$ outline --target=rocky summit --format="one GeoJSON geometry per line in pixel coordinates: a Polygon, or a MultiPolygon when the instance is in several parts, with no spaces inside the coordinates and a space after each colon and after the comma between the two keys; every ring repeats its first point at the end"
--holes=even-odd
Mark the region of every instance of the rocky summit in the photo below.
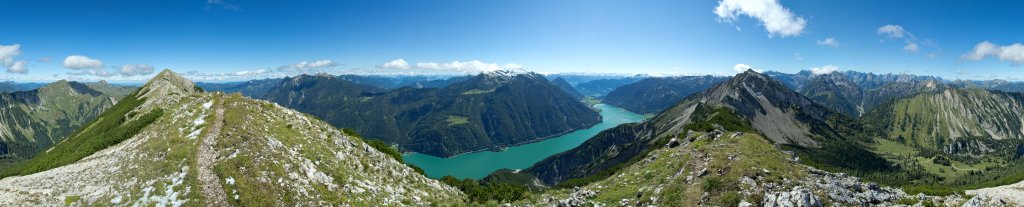
{"type": "MultiPolygon", "coordinates": [[[[0,206],[56,206],[60,205],[103,206],[137,205],[142,206],[217,206],[234,205],[257,206],[367,206],[382,205],[393,206],[459,203],[464,196],[458,190],[419,174],[409,167],[365,143],[357,136],[345,133],[316,118],[268,102],[255,100],[236,95],[200,92],[191,82],[166,69],[132,95],[144,102],[122,114],[106,114],[97,119],[111,119],[126,116],[125,125],[146,117],[142,115],[160,109],[163,113],[126,139],[71,163],[34,173],[6,177],[0,180],[0,206]]],[[[94,121],[85,127],[101,127],[102,121],[94,121]]],[[[68,139],[72,142],[85,134],[80,132],[68,139]]]]}

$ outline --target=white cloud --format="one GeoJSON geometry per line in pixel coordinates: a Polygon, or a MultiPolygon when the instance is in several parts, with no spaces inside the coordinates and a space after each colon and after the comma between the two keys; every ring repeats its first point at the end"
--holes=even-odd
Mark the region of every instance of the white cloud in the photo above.
{"type": "Polygon", "coordinates": [[[794,53],[794,58],[799,61],[805,60],[804,59],[800,53],[794,53]]]}
{"type": "Polygon", "coordinates": [[[0,66],[7,68],[7,73],[22,74],[27,74],[28,70],[26,61],[20,60],[16,60],[13,58],[21,54],[20,48],[20,44],[14,44],[12,45],[0,45],[0,66]]]}
{"type": "Polygon", "coordinates": [[[744,64],[736,64],[733,68],[736,72],[741,73],[745,72],[746,70],[753,69],[751,66],[744,64]]]}
{"type": "Polygon", "coordinates": [[[523,69],[524,67],[518,64],[513,63],[509,63],[504,65],[503,68],[508,69],[523,69]]]}
{"type": "Polygon", "coordinates": [[[407,69],[411,68],[410,64],[408,63],[403,59],[397,59],[390,61],[383,64],[384,65],[379,66],[379,68],[392,69],[407,69]]]}
{"type": "Polygon", "coordinates": [[[14,63],[8,66],[7,67],[7,72],[10,73],[23,74],[27,74],[28,70],[27,66],[25,61],[14,61],[14,63]]]}
{"type": "Polygon", "coordinates": [[[250,71],[250,70],[239,71],[232,74],[232,75],[239,76],[245,76],[260,75],[268,73],[268,71],[264,69],[260,69],[258,70],[254,70],[250,71]]]}
{"type": "Polygon", "coordinates": [[[241,7],[237,4],[230,3],[226,1],[222,0],[207,0],[207,8],[205,9],[209,10],[212,7],[219,7],[223,8],[227,10],[242,11],[241,7]]]}
{"type": "Polygon", "coordinates": [[[718,6],[713,10],[720,20],[727,22],[735,21],[741,15],[745,15],[759,20],[768,32],[770,36],[778,35],[784,37],[798,36],[802,34],[807,23],[805,19],[794,14],[788,9],[782,6],[778,0],[720,0],[718,6]]]}
{"type": "Polygon", "coordinates": [[[15,44],[13,45],[0,45],[0,60],[4,63],[13,62],[13,58],[16,56],[20,55],[20,44],[15,44]]]}
{"type": "Polygon", "coordinates": [[[999,46],[988,41],[984,41],[977,44],[973,50],[961,56],[961,60],[974,61],[979,61],[988,56],[998,57],[1000,61],[1005,61],[1009,62],[1013,65],[1017,65],[1024,64],[1024,45],[1017,43],[1006,46],[999,46]]]}
{"type": "Polygon", "coordinates": [[[823,40],[817,40],[817,44],[823,46],[827,46],[835,48],[839,47],[839,42],[833,37],[829,37],[823,40]]]}
{"type": "Polygon", "coordinates": [[[92,59],[86,56],[80,55],[72,55],[65,58],[62,64],[65,68],[76,70],[85,69],[102,69],[104,65],[102,61],[96,59],[92,59]]]}
{"type": "MultiPolygon", "coordinates": [[[[421,62],[416,63],[416,68],[424,69],[439,70],[453,71],[462,72],[483,72],[496,71],[502,69],[501,67],[496,64],[492,63],[487,63],[477,60],[474,60],[465,62],[457,61],[453,61],[449,63],[421,62]]],[[[517,66],[521,68],[521,66],[516,65],[512,64],[512,66],[517,66]]]]}
{"type": "Polygon", "coordinates": [[[902,26],[896,25],[885,25],[877,29],[877,33],[881,35],[886,35],[890,38],[899,39],[899,38],[903,38],[906,36],[911,38],[912,34],[906,31],[902,26]]]}
{"type": "Polygon", "coordinates": [[[110,71],[103,68],[94,68],[96,69],[84,70],[76,72],[68,72],[65,74],[76,76],[90,75],[94,76],[103,77],[111,77],[116,75],[118,74],[114,72],[110,72],[110,71]]]}
{"type": "Polygon", "coordinates": [[[828,65],[820,67],[815,67],[811,68],[811,70],[812,74],[817,75],[827,74],[837,72],[839,71],[839,68],[833,65],[828,65]]]}
{"type": "Polygon", "coordinates": [[[336,66],[336,62],[335,64],[332,60],[319,60],[308,64],[307,66],[311,68],[318,68],[331,67],[336,66]]]}
{"type": "Polygon", "coordinates": [[[903,50],[910,53],[916,53],[919,51],[919,47],[918,44],[912,42],[908,42],[906,46],[903,47],[903,50]]]}
{"type": "MultiPolygon", "coordinates": [[[[876,32],[877,34],[885,36],[890,39],[896,39],[905,41],[905,46],[902,48],[905,52],[910,53],[917,53],[922,50],[921,45],[926,46],[926,48],[931,48],[936,50],[940,50],[937,43],[927,39],[923,41],[918,41],[914,34],[908,31],[899,25],[885,25],[878,28],[876,32]]],[[[925,56],[934,57],[933,53],[936,52],[931,52],[925,56]]],[[[884,40],[880,40],[880,43],[884,43],[884,40]]]]}
{"type": "Polygon", "coordinates": [[[183,74],[184,76],[194,80],[211,81],[236,80],[254,79],[261,78],[278,78],[286,76],[288,74],[280,73],[276,73],[271,69],[257,69],[255,70],[246,70],[234,72],[220,73],[206,73],[200,72],[196,70],[189,71],[183,74]]]}
{"type": "Polygon", "coordinates": [[[306,61],[302,61],[298,63],[289,65],[280,66],[276,69],[283,71],[300,72],[305,72],[308,70],[315,70],[329,68],[337,66],[337,64],[331,60],[323,59],[325,60],[319,60],[311,62],[306,61]]]}
{"type": "Polygon", "coordinates": [[[125,65],[120,68],[118,72],[123,76],[131,76],[148,75],[153,73],[154,71],[154,67],[150,65],[142,64],[137,65],[131,64],[127,65],[125,65]]]}

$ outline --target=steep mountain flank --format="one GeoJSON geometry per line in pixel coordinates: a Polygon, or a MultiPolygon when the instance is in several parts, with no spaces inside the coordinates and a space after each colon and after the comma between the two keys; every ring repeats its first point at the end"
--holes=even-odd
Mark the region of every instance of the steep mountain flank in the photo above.
{"type": "MultiPolygon", "coordinates": [[[[972,149],[966,145],[976,145],[977,138],[993,140],[1024,140],[1024,93],[1010,93],[973,88],[974,89],[947,89],[940,92],[920,94],[910,98],[897,100],[881,107],[865,116],[865,122],[880,129],[888,139],[912,146],[940,150],[947,153],[971,153],[984,154],[986,146],[976,146],[972,149]]],[[[986,148],[995,148],[993,145],[986,148]]]]}
{"type": "MultiPolygon", "coordinates": [[[[759,132],[773,143],[811,150],[826,146],[831,147],[838,143],[845,143],[848,138],[841,136],[850,132],[846,125],[856,125],[854,121],[814,103],[767,76],[751,71],[747,71],[698,94],[691,96],[669,109],[663,111],[650,120],[637,124],[623,125],[603,132],[576,148],[546,159],[523,171],[538,177],[547,184],[556,184],[575,178],[592,175],[612,168],[647,152],[650,147],[666,142],[670,139],[684,136],[690,130],[701,131],[717,128],[707,124],[697,124],[709,121],[734,123],[720,128],[727,130],[759,132]]],[[[868,156],[855,159],[873,159],[868,156]]]]}
{"type": "Polygon", "coordinates": [[[416,173],[413,169],[368,145],[359,138],[342,132],[322,121],[275,104],[234,95],[201,92],[189,81],[169,71],[165,70],[126,100],[113,107],[114,112],[106,112],[81,132],[56,145],[49,153],[88,153],[83,159],[37,172],[3,178],[0,182],[0,206],[39,205],[48,206],[63,205],[216,206],[220,205],[265,206],[287,206],[454,205],[463,201],[463,195],[458,190],[416,173]],[[65,148],[63,144],[80,144],[93,129],[113,127],[116,132],[127,126],[133,126],[128,138],[114,142],[89,152],[82,148],[65,148]],[[119,119],[124,116],[124,122],[108,126],[104,120],[119,119]],[[141,120],[148,120],[144,124],[134,125],[141,120]]]}
{"type": "MultiPolygon", "coordinates": [[[[650,152],[601,179],[569,186],[558,186],[509,204],[513,206],[963,206],[1012,206],[1021,204],[1021,199],[1013,197],[1021,192],[1013,188],[1021,185],[1000,187],[1005,189],[988,189],[984,192],[976,192],[979,196],[968,198],[961,195],[931,196],[907,192],[899,188],[884,186],[842,173],[834,173],[799,164],[790,153],[779,150],[766,139],[757,134],[726,131],[692,133],[659,146],[653,146],[650,152]]],[[[517,176],[516,172],[506,176],[517,176]]]]}
{"type": "Polygon", "coordinates": [[[551,81],[554,84],[567,93],[572,97],[578,100],[582,100],[585,96],[579,92],[570,84],[564,79],[560,77],[557,78],[551,81]]]}
{"type": "Polygon", "coordinates": [[[91,83],[81,83],[61,80],[30,91],[21,91],[9,93],[0,93],[0,166],[17,162],[31,157],[40,151],[55,143],[59,142],[75,130],[114,104],[124,96],[131,92],[132,88],[112,86],[105,82],[91,83]]]}
{"type": "Polygon", "coordinates": [[[703,76],[683,76],[681,77],[657,77],[647,78],[634,83],[618,87],[603,98],[603,102],[609,104],[613,105],[638,113],[649,113],[654,114],[674,105],[688,96],[701,92],[720,82],[727,80],[729,77],[703,76]]]}
{"type": "Polygon", "coordinates": [[[874,82],[864,83],[873,87],[861,86],[846,75],[841,73],[832,73],[810,77],[809,81],[799,92],[814,101],[838,112],[854,117],[860,116],[877,106],[891,100],[910,96],[919,93],[940,91],[950,87],[936,80],[931,80],[899,82],[895,81],[889,82],[877,87],[873,86],[874,82]]]}
{"type": "Polygon", "coordinates": [[[467,152],[492,149],[534,141],[598,123],[600,115],[537,74],[499,71],[492,73],[480,74],[462,82],[454,83],[442,88],[417,88],[405,87],[389,91],[354,83],[331,76],[299,76],[287,79],[263,98],[297,110],[309,113],[338,127],[350,128],[371,139],[381,140],[408,150],[436,156],[446,157],[467,152]]]}
{"type": "Polygon", "coordinates": [[[715,108],[722,107],[731,109],[739,116],[748,120],[757,130],[776,143],[785,144],[792,144],[807,147],[816,147],[823,137],[835,138],[838,134],[830,125],[829,121],[840,115],[811,101],[780,83],[764,75],[751,71],[747,71],[686,100],[656,116],[653,120],[657,128],[662,128],[666,131],[678,131],[687,123],[690,116],[700,104],[715,108]]]}

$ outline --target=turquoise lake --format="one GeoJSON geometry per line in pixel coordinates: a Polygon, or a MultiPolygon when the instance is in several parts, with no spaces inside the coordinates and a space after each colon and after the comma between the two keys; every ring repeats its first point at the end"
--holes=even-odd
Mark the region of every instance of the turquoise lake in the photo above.
{"type": "Polygon", "coordinates": [[[510,147],[500,152],[486,151],[464,154],[448,158],[443,158],[417,153],[408,153],[403,156],[404,160],[423,169],[429,177],[438,178],[449,175],[462,179],[467,178],[480,179],[499,169],[524,169],[549,156],[574,148],[604,130],[626,123],[640,122],[644,119],[643,115],[634,113],[614,106],[603,104],[598,104],[593,106],[598,110],[603,118],[601,122],[586,129],[581,129],[559,136],[532,143],[510,147]]]}

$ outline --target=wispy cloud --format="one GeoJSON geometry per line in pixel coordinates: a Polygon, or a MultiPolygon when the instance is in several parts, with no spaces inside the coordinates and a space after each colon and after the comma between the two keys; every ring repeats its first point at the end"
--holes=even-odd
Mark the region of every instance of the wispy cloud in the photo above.
{"type": "Polygon", "coordinates": [[[282,71],[296,73],[316,72],[324,69],[336,67],[338,64],[331,60],[327,59],[322,60],[311,61],[302,61],[298,63],[288,65],[284,65],[277,67],[277,70],[282,71]]]}
{"type": "Polygon", "coordinates": [[[477,60],[470,61],[463,62],[459,61],[454,61],[446,63],[424,62],[418,62],[416,65],[417,68],[425,69],[440,70],[454,71],[463,72],[484,72],[500,70],[501,68],[497,64],[491,63],[487,63],[477,60]]]}
{"type": "Polygon", "coordinates": [[[720,21],[729,22],[733,22],[741,15],[745,15],[759,20],[769,34],[769,36],[794,37],[802,34],[808,22],[802,17],[796,15],[786,8],[781,5],[778,0],[720,0],[718,5],[714,10],[720,21]]]}
{"type": "Polygon", "coordinates": [[[989,56],[996,57],[1002,61],[1010,62],[1012,65],[1017,66],[1024,64],[1024,45],[1017,43],[1010,45],[1000,46],[988,41],[984,41],[979,43],[969,52],[961,56],[961,60],[968,61],[979,61],[989,56]]]}
{"type": "Polygon", "coordinates": [[[390,69],[407,69],[411,68],[410,64],[408,63],[403,59],[396,59],[391,61],[390,61],[383,64],[379,66],[379,68],[390,69]]]}
{"type": "Polygon", "coordinates": [[[72,55],[67,57],[66,57],[62,63],[62,66],[66,68],[75,70],[88,69],[102,69],[104,65],[103,62],[97,59],[93,59],[83,55],[72,55]]]}
{"type": "Polygon", "coordinates": [[[918,45],[917,43],[909,42],[908,42],[906,46],[903,47],[903,50],[910,53],[916,53],[920,50],[918,45]]]}
{"type": "MultiPolygon", "coordinates": [[[[742,73],[748,70],[750,70],[754,68],[750,66],[749,65],[740,63],[741,64],[737,64],[732,68],[738,73],[742,73]]],[[[755,71],[757,71],[756,69],[755,71]]]]}
{"type": "Polygon", "coordinates": [[[119,70],[118,71],[119,74],[123,76],[139,76],[152,74],[155,71],[153,66],[145,64],[129,64],[127,65],[121,66],[119,70]]]}
{"type": "Polygon", "coordinates": [[[520,64],[510,63],[502,65],[495,63],[484,62],[479,60],[461,61],[457,60],[449,62],[416,62],[415,64],[411,64],[403,59],[395,59],[376,66],[377,69],[384,70],[393,70],[403,71],[406,73],[422,73],[426,74],[435,73],[453,73],[468,74],[501,70],[516,70],[525,68],[520,64]]]}
{"type": "Polygon", "coordinates": [[[225,0],[207,0],[207,5],[206,9],[209,10],[214,7],[221,8],[228,10],[238,11],[242,11],[242,8],[237,4],[232,3],[228,2],[225,0]]]}
{"type": "Polygon", "coordinates": [[[829,37],[822,40],[817,40],[817,44],[823,46],[827,46],[835,48],[839,47],[840,45],[839,41],[837,40],[833,37],[829,37]]]}
{"type": "MultiPolygon", "coordinates": [[[[926,46],[937,50],[939,49],[938,45],[934,42],[930,40],[926,39],[923,41],[918,41],[917,37],[912,33],[907,30],[903,27],[899,25],[890,25],[892,24],[879,27],[876,31],[876,33],[885,37],[888,39],[897,40],[902,40],[906,44],[902,48],[904,52],[911,53],[918,53],[922,49],[921,46],[926,46]]],[[[927,54],[926,56],[932,57],[935,52],[927,54]]],[[[885,42],[883,39],[881,42],[885,42]]]]}
{"type": "Polygon", "coordinates": [[[234,72],[216,73],[206,73],[200,72],[196,70],[189,71],[183,74],[183,76],[196,80],[209,81],[240,80],[246,79],[269,78],[274,78],[283,77],[287,75],[283,73],[276,73],[271,70],[265,69],[256,69],[254,70],[243,70],[234,72]]]}
{"type": "Polygon", "coordinates": [[[832,65],[825,65],[827,66],[816,67],[812,67],[811,69],[811,73],[815,75],[820,75],[833,73],[839,71],[839,67],[832,65]]]}
{"type": "Polygon", "coordinates": [[[18,74],[27,74],[28,70],[26,61],[22,60],[17,60],[13,58],[21,54],[20,48],[20,44],[14,44],[12,45],[0,45],[0,65],[7,69],[6,70],[7,73],[18,74]]]}
{"type": "Polygon", "coordinates": [[[898,25],[885,25],[877,29],[877,33],[881,35],[885,35],[889,37],[889,38],[898,39],[906,37],[912,37],[913,35],[905,30],[902,26],[898,25]]]}

